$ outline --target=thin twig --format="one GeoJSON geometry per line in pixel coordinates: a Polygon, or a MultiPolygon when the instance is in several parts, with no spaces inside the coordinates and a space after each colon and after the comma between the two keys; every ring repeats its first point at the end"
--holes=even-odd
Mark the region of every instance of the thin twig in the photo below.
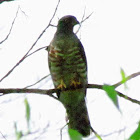
{"type": "Polygon", "coordinates": [[[7,40],[10,35],[12,30],[17,17],[19,11],[19,7],[18,7],[15,17],[11,25],[11,27],[9,31],[9,32],[5,38],[6,39],[3,39],[0,43],[1,44],[7,40]]]}
{"type": "MultiPolygon", "coordinates": [[[[118,96],[123,97],[125,99],[137,104],[140,104],[140,101],[139,101],[128,96],[123,94],[124,93],[118,92],[120,91],[114,90],[116,91],[118,96]]],[[[103,85],[93,84],[89,84],[88,83],[87,88],[94,88],[103,90],[103,85]]]]}
{"type": "MultiPolygon", "coordinates": [[[[123,128],[117,131],[114,131],[110,133],[106,134],[102,134],[99,136],[103,137],[107,137],[114,134],[124,132],[126,129],[127,128],[123,128]]],[[[95,138],[95,136],[94,136],[89,139],[90,140],[96,139],[95,138]]]]}
{"type": "Polygon", "coordinates": [[[47,49],[48,46],[44,46],[46,47],[42,47],[29,54],[26,56],[26,58],[39,51],[43,49],[47,49]]]}
{"type": "Polygon", "coordinates": [[[139,101],[128,96],[123,94],[124,93],[118,92],[120,91],[114,90],[116,91],[118,96],[122,97],[127,100],[140,105],[140,101],[139,101]]]}
{"type": "Polygon", "coordinates": [[[88,15],[85,19],[84,19],[79,23],[81,24],[87,20],[89,17],[90,19],[90,17],[93,13],[92,11],[92,13],[88,15]]]}
{"type": "Polygon", "coordinates": [[[68,125],[68,123],[64,125],[60,130],[60,140],[62,140],[62,135],[63,137],[62,133],[63,129],[68,125]]]}
{"type": "MultiPolygon", "coordinates": [[[[80,21],[83,21],[85,16],[86,6],[84,9],[83,17],[82,15],[82,20],[80,21]]],[[[78,30],[77,29],[76,34],[78,33],[81,28],[81,22],[80,22],[78,30]]]]}
{"type": "Polygon", "coordinates": [[[16,65],[14,66],[13,67],[9,72],[8,70],[8,73],[1,78],[0,81],[1,83],[7,76],[8,78],[9,74],[11,74],[16,67],[22,62],[33,48],[36,44],[38,41],[49,27],[57,11],[60,1],[61,0],[58,0],[58,3],[57,4],[54,12],[51,19],[50,20],[47,26],[46,27],[39,36],[36,40],[31,47],[22,58],[18,61],[16,65]]]}
{"type": "Polygon", "coordinates": [[[37,84],[48,77],[48,76],[51,74],[47,75],[42,78],[33,84],[26,86],[25,89],[26,89],[33,86],[37,84]]]}
{"type": "Polygon", "coordinates": [[[56,25],[50,24],[50,26],[54,27],[58,27],[56,25]]]}
{"type": "Polygon", "coordinates": [[[34,140],[38,140],[43,134],[47,132],[49,127],[49,123],[48,123],[45,128],[43,128],[42,132],[38,135],[40,136],[34,137],[34,140]]]}
{"type": "MultiPolygon", "coordinates": [[[[134,73],[130,75],[127,77],[126,76],[126,81],[131,80],[129,79],[135,78],[135,77],[140,75],[140,72],[135,72],[137,73],[134,73]]],[[[121,85],[122,85],[122,81],[119,82],[113,85],[115,88],[116,88],[121,85]]]]}
{"type": "Polygon", "coordinates": [[[5,140],[7,140],[5,136],[3,135],[1,131],[0,132],[0,133],[5,140]]]}
{"type": "Polygon", "coordinates": [[[89,17],[90,19],[90,17],[93,13],[93,12],[90,14],[84,19],[85,15],[85,9],[84,11],[81,22],[80,21],[80,25],[77,31],[76,30],[76,35],[78,33],[80,29],[83,22],[85,22],[89,17]]]}
{"type": "Polygon", "coordinates": [[[90,130],[91,128],[91,130],[99,140],[102,140],[101,136],[91,127],[90,130]]]}
{"type": "Polygon", "coordinates": [[[20,6],[19,7],[21,12],[27,17],[29,16],[22,10],[20,6]]]}

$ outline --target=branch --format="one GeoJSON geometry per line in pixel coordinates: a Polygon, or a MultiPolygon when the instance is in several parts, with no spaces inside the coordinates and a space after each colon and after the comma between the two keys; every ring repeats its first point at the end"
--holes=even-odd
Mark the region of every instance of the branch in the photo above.
{"type": "Polygon", "coordinates": [[[81,24],[87,20],[89,17],[90,19],[90,17],[93,13],[92,11],[92,13],[88,15],[85,19],[84,19],[79,23],[81,24]]]}
{"type": "MultiPolygon", "coordinates": [[[[17,89],[11,88],[7,89],[0,89],[1,96],[2,95],[4,95],[14,93],[35,93],[44,95],[48,95],[52,97],[57,100],[60,100],[51,94],[56,93],[61,92],[61,90],[59,89],[51,89],[47,90],[37,89],[28,89],[22,88],[24,89],[15,88],[17,89]]],[[[118,96],[123,97],[123,98],[132,102],[140,105],[140,101],[139,101],[128,96],[123,94],[120,92],[116,90],[115,91],[117,92],[118,96]]],[[[94,88],[104,90],[103,87],[105,85],[91,84],[87,84],[87,87],[85,88],[94,88]]],[[[135,77],[140,75],[140,73],[138,72],[133,74],[132,73],[129,77],[128,75],[129,79],[129,80],[135,77]]],[[[71,88],[69,88],[71,89],[67,88],[63,90],[66,90],[64,91],[71,90],[75,90],[71,88]]],[[[36,84],[38,83],[46,77],[43,77],[42,79],[35,83],[36,84]]],[[[114,85],[118,85],[118,84],[116,84],[114,85]]],[[[81,87],[80,87],[78,88],[83,88],[81,87]]],[[[120,85],[122,84],[119,84],[119,86],[120,85]]],[[[119,83],[121,82],[117,82],[119,83]]]]}
{"type": "Polygon", "coordinates": [[[91,127],[91,130],[99,140],[102,140],[101,136],[91,127]]]}
{"type": "Polygon", "coordinates": [[[54,12],[51,19],[50,20],[47,26],[46,27],[39,36],[36,40],[31,47],[27,52],[19,61],[20,62],[16,62],[18,63],[14,66],[13,67],[9,72],[8,70],[8,73],[1,78],[0,81],[1,82],[12,73],[15,68],[22,62],[23,62],[25,58],[26,58],[29,53],[37,43],[38,41],[49,27],[57,11],[60,1],[61,0],[58,0],[58,3],[57,4],[54,12]]]}
{"type": "Polygon", "coordinates": [[[1,136],[2,134],[3,139],[7,140],[5,136],[3,135],[1,131],[0,132],[1,136]]]}
{"type": "MultiPolygon", "coordinates": [[[[135,78],[135,77],[140,75],[140,72],[135,72],[137,73],[134,73],[130,75],[127,77],[126,76],[126,81],[131,80],[129,79],[135,78]]],[[[122,85],[122,81],[119,82],[113,85],[115,88],[116,88],[121,85],[122,85]]]]}
{"type": "MultiPolygon", "coordinates": [[[[120,91],[114,90],[117,92],[118,96],[123,97],[123,98],[132,102],[140,105],[140,101],[139,101],[128,96],[123,94],[124,93],[118,92],[120,91]]],[[[104,85],[93,84],[89,84],[88,83],[87,88],[94,88],[104,90],[103,87],[104,85]]]]}
{"type": "Polygon", "coordinates": [[[26,56],[26,58],[30,56],[39,51],[43,49],[47,49],[48,46],[44,46],[46,47],[42,47],[29,54],[26,56]]]}
{"type": "Polygon", "coordinates": [[[123,97],[123,98],[132,102],[140,105],[140,101],[139,101],[128,96],[123,94],[120,92],[116,90],[116,91],[118,95],[118,96],[123,97]]]}
{"type": "Polygon", "coordinates": [[[26,93],[27,94],[31,93],[35,93],[43,95],[47,95],[52,97],[57,100],[59,99],[57,98],[56,97],[52,95],[52,93],[56,93],[60,90],[56,89],[43,90],[41,89],[27,89],[23,88],[25,89],[21,88],[23,89],[17,88],[9,88],[5,89],[0,89],[0,93],[3,93],[0,95],[4,95],[14,93],[26,93]]]}
{"type": "Polygon", "coordinates": [[[80,25],[77,31],[76,30],[76,35],[78,33],[80,29],[83,22],[85,22],[89,17],[90,19],[90,17],[93,13],[93,12],[90,14],[84,19],[85,15],[85,9],[83,15],[81,22],[80,21],[80,25]]]}
{"type": "Polygon", "coordinates": [[[37,84],[48,77],[50,74],[49,74],[45,76],[33,84],[30,85],[25,87],[25,89],[26,89],[33,86],[37,84]]]}
{"type": "MultiPolygon", "coordinates": [[[[56,93],[57,93],[61,91],[62,90],[54,89],[45,90],[37,89],[23,89],[15,88],[17,89],[11,88],[7,89],[0,89],[0,93],[3,93],[0,95],[4,95],[14,93],[35,93],[43,95],[47,95],[54,98],[54,99],[58,100],[60,100],[51,94],[56,93]]],[[[123,98],[128,100],[132,102],[140,105],[140,101],[139,101],[128,96],[121,93],[122,92],[116,91],[118,95],[118,96],[123,97],[123,98]]],[[[96,88],[104,90],[102,89],[104,88],[100,88],[100,86],[103,87],[103,85],[89,84],[88,83],[87,88],[96,88]]],[[[69,89],[64,89],[67,90],[69,89]]]]}
{"type": "Polygon", "coordinates": [[[17,17],[17,15],[19,11],[19,7],[18,7],[15,17],[11,25],[11,27],[9,31],[9,32],[5,38],[6,39],[3,39],[0,43],[1,44],[8,39],[9,35],[10,35],[14,25],[15,21],[17,17]]]}

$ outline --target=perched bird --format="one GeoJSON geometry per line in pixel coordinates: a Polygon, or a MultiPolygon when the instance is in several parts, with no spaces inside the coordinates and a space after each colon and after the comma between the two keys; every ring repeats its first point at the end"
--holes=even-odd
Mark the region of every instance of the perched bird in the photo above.
{"type": "Polygon", "coordinates": [[[51,42],[48,48],[48,59],[49,67],[51,75],[55,88],[61,89],[59,94],[58,92],[57,94],[58,98],[65,108],[67,113],[69,122],[68,125],[69,128],[76,130],[84,136],[88,136],[90,133],[90,127],[91,129],[89,118],[85,101],[86,92],[87,78],[87,63],[85,54],[84,49],[80,41],[76,35],[73,31],[73,27],[77,24],[79,24],[79,23],[75,17],[70,15],[68,15],[63,17],[59,20],[57,27],[57,30],[52,41],[51,42]],[[67,90],[64,89],[69,89],[67,90]]]}

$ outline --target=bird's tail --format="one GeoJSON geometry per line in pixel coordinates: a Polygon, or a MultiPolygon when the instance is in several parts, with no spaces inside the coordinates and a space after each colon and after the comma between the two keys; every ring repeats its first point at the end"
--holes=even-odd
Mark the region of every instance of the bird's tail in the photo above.
{"type": "Polygon", "coordinates": [[[89,135],[90,135],[90,131],[91,125],[90,127],[90,122],[88,114],[87,107],[85,101],[85,90],[81,89],[77,89],[75,90],[69,91],[65,91],[61,93],[61,95],[60,99],[64,106],[65,106],[69,122],[68,125],[69,128],[76,130],[80,133],[85,137],[89,135]]]}

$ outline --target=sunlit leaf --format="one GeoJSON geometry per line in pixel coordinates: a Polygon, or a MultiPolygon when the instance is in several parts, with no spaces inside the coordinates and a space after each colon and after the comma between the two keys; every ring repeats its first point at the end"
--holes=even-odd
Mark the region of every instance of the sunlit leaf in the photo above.
{"type": "Polygon", "coordinates": [[[24,102],[26,110],[26,118],[28,127],[29,129],[30,116],[30,106],[28,101],[26,97],[24,101],[24,102]]]}
{"type": "Polygon", "coordinates": [[[121,67],[121,75],[122,79],[121,83],[124,84],[125,88],[127,88],[126,82],[128,79],[126,76],[126,75],[123,69],[121,67]]]}
{"type": "Polygon", "coordinates": [[[117,92],[116,92],[114,87],[109,85],[104,85],[103,88],[106,92],[108,96],[112,101],[119,111],[120,111],[119,108],[118,100],[117,96],[117,92]]]}
{"type": "Polygon", "coordinates": [[[73,129],[70,129],[68,130],[69,134],[71,140],[82,140],[82,135],[77,131],[73,129]]]}
{"type": "Polygon", "coordinates": [[[134,133],[130,136],[129,140],[140,140],[140,122],[137,128],[134,133]]]}
{"type": "Polygon", "coordinates": [[[21,139],[23,135],[22,131],[18,131],[17,128],[17,123],[15,121],[14,126],[15,130],[16,140],[20,140],[21,139]]]}
{"type": "Polygon", "coordinates": [[[20,140],[21,139],[23,135],[22,131],[18,131],[20,132],[16,133],[16,136],[17,140],[20,140]]]}

